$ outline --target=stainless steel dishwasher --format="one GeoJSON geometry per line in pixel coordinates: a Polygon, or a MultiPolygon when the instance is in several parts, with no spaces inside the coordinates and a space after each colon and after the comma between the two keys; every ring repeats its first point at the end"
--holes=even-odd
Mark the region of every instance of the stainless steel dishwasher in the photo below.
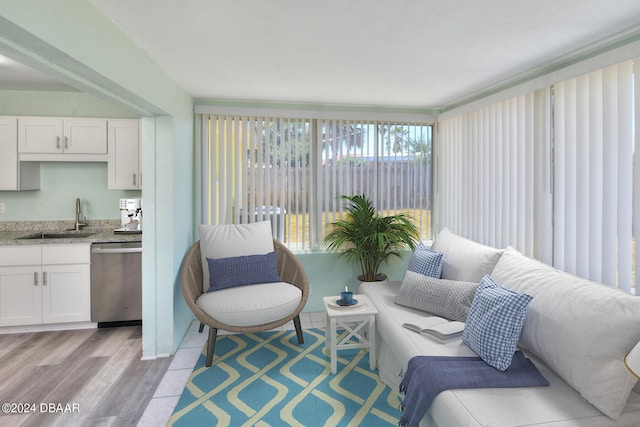
{"type": "Polygon", "coordinates": [[[141,271],[142,249],[141,242],[121,242],[117,243],[93,243],[91,250],[91,322],[98,322],[98,327],[115,326],[122,323],[131,324],[142,320],[142,284],[141,271]]]}

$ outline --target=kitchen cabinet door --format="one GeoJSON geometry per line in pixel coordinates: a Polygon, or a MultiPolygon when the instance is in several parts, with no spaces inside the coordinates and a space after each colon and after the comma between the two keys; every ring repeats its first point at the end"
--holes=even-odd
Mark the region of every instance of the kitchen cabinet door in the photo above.
{"type": "Polygon", "coordinates": [[[108,189],[116,189],[137,190],[142,188],[142,181],[140,171],[140,124],[139,120],[108,120],[108,189]]]}
{"type": "Polygon", "coordinates": [[[63,124],[63,149],[64,153],[75,154],[107,154],[107,121],[104,119],[64,119],[63,124]]]}
{"type": "Polygon", "coordinates": [[[63,120],[58,118],[22,117],[18,119],[18,148],[20,153],[63,153],[63,120]]]}
{"type": "Polygon", "coordinates": [[[40,267],[32,267],[0,267],[0,326],[36,325],[42,323],[42,277],[40,267]]]}
{"type": "Polygon", "coordinates": [[[18,168],[17,145],[17,118],[13,117],[0,117],[0,190],[13,190],[17,189],[18,183],[18,168]]]}
{"type": "Polygon", "coordinates": [[[103,154],[107,153],[106,119],[68,118],[28,117],[19,117],[18,122],[18,153],[30,154],[103,154]]]}
{"type": "Polygon", "coordinates": [[[43,277],[42,296],[42,303],[43,323],[57,323],[90,321],[90,244],[84,244],[69,245],[42,245],[42,273],[43,277]]]}
{"type": "Polygon", "coordinates": [[[90,244],[49,244],[51,245],[4,246],[0,248],[0,327],[9,326],[21,326],[73,322],[90,322],[90,244]]]}
{"type": "Polygon", "coordinates": [[[17,117],[0,117],[0,190],[31,190],[40,188],[40,164],[36,162],[27,162],[21,163],[18,161],[17,136],[17,117]]]}
{"type": "Polygon", "coordinates": [[[44,265],[42,269],[43,278],[42,289],[42,320],[43,324],[54,323],[77,322],[90,321],[90,265],[44,265]]]}

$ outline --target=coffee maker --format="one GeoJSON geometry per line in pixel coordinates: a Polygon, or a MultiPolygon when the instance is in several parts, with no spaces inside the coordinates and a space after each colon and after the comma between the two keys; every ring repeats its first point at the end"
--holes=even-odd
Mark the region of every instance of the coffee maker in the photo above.
{"type": "Polygon", "coordinates": [[[133,198],[129,199],[119,199],[119,205],[121,216],[121,227],[113,231],[116,233],[137,234],[142,232],[142,199],[138,198],[133,198]]]}

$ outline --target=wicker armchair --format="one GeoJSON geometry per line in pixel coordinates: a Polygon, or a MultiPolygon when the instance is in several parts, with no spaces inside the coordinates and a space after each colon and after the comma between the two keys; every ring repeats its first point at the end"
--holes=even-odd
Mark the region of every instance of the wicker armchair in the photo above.
{"type": "Polygon", "coordinates": [[[201,322],[200,333],[205,325],[209,326],[209,333],[205,366],[211,366],[213,358],[218,329],[234,332],[245,333],[259,332],[273,329],[293,320],[299,344],[304,343],[299,316],[307,301],[309,289],[308,279],[304,270],[294,254],[280,242],[274,239],[274,249],[277,255],[277,268],[282,281],[297,287],[302,291],[302,297],[297,308],[287,316],[270,323],[252,326],[238,326],[223,323],[205,313],[196,303],[197,299],[203,294],[203,275],[199,240],[187,251],[182,264],[180,274],[181,289],[186,302],[196,317],[201,322]]]}

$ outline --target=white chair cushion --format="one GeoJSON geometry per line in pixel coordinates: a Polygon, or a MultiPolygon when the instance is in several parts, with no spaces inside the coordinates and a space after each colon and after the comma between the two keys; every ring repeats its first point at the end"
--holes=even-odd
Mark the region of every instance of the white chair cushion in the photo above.
{"type": "Polygon", "coordinates": [[[263,325],[283,318],[293,313],[300,303],[302,296],[301,290],[295,286],[282,282],[250,285],[219,290],[205,293],[196,300],[196,304],[212,318],[229,325],[242,327],[263,325]]]}
{"type": "Polygon", "coordinates": [[[203,291],[205,292],[209,289],[210,285],[209,265],[206,258],[216,259],[252,255],[263,255],[274,251],[272,232],[270,220],[248,224],[199,225],[201,259],[203,270],[203,291]]]}

